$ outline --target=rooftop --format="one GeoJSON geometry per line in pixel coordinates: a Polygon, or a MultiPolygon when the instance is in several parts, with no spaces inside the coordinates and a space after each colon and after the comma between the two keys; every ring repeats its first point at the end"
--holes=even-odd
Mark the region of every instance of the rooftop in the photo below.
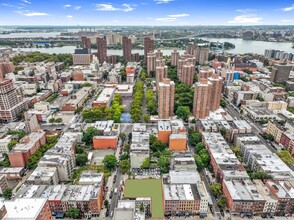
{"type": "Polygon", "coordinates": [[[4,217],[3,220],[15,220],[20,219],[33,220],[37,219],[38,216],[42,209],[46,203],[47,199],[41,198],[29,199],[31,198],[20,198],[22,199],[17,199],[13,201],[4,201],[4,204],[7,211],[7,213],[4,217]]]}
{"type": "Polygon", "coordinates": [[[165,200],[196,200],[200,199],[200,198],[196,184],[174,184],[170,185],[165,185],[163,186],[164,190],[164,196],[165,200]]]}

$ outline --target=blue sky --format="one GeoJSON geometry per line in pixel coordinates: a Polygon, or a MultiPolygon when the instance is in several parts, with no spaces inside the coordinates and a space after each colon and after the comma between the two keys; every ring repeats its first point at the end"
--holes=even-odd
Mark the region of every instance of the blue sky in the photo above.
{"type": "Polygon", "coordinates": [[[294,0],[229,0],[225,1],[219,0],[122,0],[108,0],[102,1],[96,0],[0,0],[0,25],[271,25],[275,24],[282,25],[294,25],[294,0]]]}

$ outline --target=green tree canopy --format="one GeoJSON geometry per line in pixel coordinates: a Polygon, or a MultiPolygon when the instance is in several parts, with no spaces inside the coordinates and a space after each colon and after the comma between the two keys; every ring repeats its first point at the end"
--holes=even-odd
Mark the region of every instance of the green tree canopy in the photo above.
{"type": "Polygon", "coordinates": [[[86,143],[86,145],[92,145],[93,143],[93,137],[97,135],[98,135],[99,132],[98,131],[95,127],[88,127],[90,128],[86,128],[88,129],[84,132],[83,133],[82,141],[86,143]]]}
{"type": "Polygon", "coordinates": [[[88,156],[86,152],[81,153],[83,154],[77,154],[76,157],[76,165],[78,166],[82,166],[86,165],[86,164],[88,160],[88,156]]]}
{"type": "Polygon", "coordinates": [[[103,160],[102,162],[105,167],[110,170],[111,170],[116,167],[117,163],[117,158],[113,155],[106,155],[103,160]]]}
{"type": "Polygon", "coordinates": [[[177,111],[176,109],[176,114],[178,117],[179,118],[184,119],[182,120],[187,121],[189,117],[190,113],[190,111],[189,107],[185,106],[178,106],[177,111]]]}
{"type": "Polygon", "coordinates": [[[4,189],[3,196],[6,200],[10,200],[12,197],[12,189],[9,188],[5,190],[4,189]]]}
{"type": "Polygon", "coordinates": [[[221,183],[213,183],[210,188],[211,188],[212,192],[214,195],[214,196],[218,196],[217,197],[221,195],[222,193],[222,187],[221,183]]]}
{"type": "Polygon", "coordinates": [[[125,173],[129,171],[130,167],[130,162],[127,160],[121,160],[120,163],[119,167],[121,172],[124,174],[125,173]]]}
{"type": "Polygon", "coordinates": [[[226,204],[226,197],[223,195],[222,194],[217,202],[217,205],[221,208],[225,208],[226,204]]]}
{"type": "Polygon", "coordinates": [[[69,207],[66,213],[65,214],[66,216],[70,218],[77,219],[80,217],[80,209],[73,207],[69,207]]]}

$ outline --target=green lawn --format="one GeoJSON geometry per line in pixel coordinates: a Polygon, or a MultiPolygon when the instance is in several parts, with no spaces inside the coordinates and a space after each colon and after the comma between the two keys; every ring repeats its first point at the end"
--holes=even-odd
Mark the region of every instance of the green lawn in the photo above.
{"type": "Polygon", "coordinates": [[[151,197],[151,207],[152,217],[157,218],[162,218],[164,217],[163,204],[163,200],[162,183],[161,179],[138,179],[140,180],[132,179],[127,179],[125,183],[125,186],[124,197],[130,198],[145,197],[151,197]]]}

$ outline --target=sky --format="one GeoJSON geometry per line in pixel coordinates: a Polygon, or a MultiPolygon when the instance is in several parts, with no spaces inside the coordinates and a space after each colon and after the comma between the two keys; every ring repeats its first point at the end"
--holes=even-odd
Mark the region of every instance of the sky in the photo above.
{"type": "Polygon", "coordinates": [[[108,0],[102,1],[96,0],[0,0],[0,25],[115,25],[154,25],[158,26],[162,25],[166,26],[173,25],[294,25],[294,0],[213,0],[108,0]]]}

